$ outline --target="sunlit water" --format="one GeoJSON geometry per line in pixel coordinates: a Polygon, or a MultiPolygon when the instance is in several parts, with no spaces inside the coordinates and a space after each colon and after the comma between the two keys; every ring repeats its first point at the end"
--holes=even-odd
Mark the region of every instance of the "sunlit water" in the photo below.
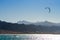
{"type": "Polygon", "coordinates": [[[54,34],[0,34],[0,40],[60,40],[60,35],[54,34]]]}

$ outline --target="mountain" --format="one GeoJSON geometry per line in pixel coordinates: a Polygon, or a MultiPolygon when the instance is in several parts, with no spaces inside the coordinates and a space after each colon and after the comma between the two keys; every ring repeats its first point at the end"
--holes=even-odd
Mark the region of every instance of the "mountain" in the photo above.
{"type": "Polygon", "coordinates": [[[47,26],[51,27],[49,26],[60,26],[60,23],[54,23],[47,21],[41,22],[37,22],[33,23],[26,21],[19,21],[16,23],[21,24],[26,24],[26,25],[31,24],[38,25],[47,26]]]}
{"type": "Polygon", "coordinates": [[[37,25],[48,26],[52,26],[56,24],[48,21],[43,21],[45,22],[37,22],[33,24],[37,25]]]}
{"type": "MultiPolygon", "coordinates": [[[[0,33],[30,33],[28,34],[33,33],[52,33],[52,34],[56,33],[60,33],[60,26],[56,26],[55,25],[57,25],[57,23],[47,22],[49,21],[42,22],[38,22],[40,23],[36,22],[40,25],[36,26],[38,25],[34,25],[34,23],[29,25],[27,25],[23,23],[24,24],[11,23],[3,21],[0,21],[0,33]],[[49,28],[49,24],[52,25],[54,26],[50,26],[49,28]],[[47,25],[48,23],[48,27],[47,25]],[[46,26],[45,27],[45,25],[46,25],[46,26]]],[[[22,21],[25,22],[27,21],[22,21]]],[[[59,25],[59,22],[58,24],[59,25]]]]}
{"type": "Polygon", "coordinates": [[[16,23],[21,24],[30,24],[32,23],[24,20],[23,21],[19,21],[16,23]]]}

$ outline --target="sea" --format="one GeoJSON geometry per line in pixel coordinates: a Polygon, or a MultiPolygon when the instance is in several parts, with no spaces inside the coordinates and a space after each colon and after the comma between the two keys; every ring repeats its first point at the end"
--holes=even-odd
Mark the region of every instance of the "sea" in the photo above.
{"type": "Polygon", "coordinates": [[[0,34],[0,40],[60,40],[60,34],[0,34]]]}

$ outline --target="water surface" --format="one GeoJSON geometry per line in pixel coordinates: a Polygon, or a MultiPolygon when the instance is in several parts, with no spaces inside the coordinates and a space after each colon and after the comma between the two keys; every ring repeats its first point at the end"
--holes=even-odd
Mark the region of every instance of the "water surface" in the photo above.
{"type": "Polygon", "coordinates": [[[58,34],[59,35],[55,34],[0,34],[0,40],[60,40],[60,35],[58,34]]]}

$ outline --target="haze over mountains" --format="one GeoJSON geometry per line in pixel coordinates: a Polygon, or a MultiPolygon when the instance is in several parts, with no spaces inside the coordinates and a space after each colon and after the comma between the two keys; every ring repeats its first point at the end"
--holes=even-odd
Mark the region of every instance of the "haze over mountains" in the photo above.
{"type": "Polygon", "coordinates": [[[60,26],[60,23],[55,23],[47,21],[41,22],[33,22],[35,23],[27,21],[23,20],[24,21],[19,21],[16,23],[20,24],[24,24],[28,25],[31,24],[37,25],[48,26],[60,26]]]}
{"type": "Polygon", "coordinates": [[[60,23],[54,23],[46,21],[42,22],[30,23],[32,22],[24,21],[19,21],[16,23],[11,23],[3,21],[0,21],[0,33],[30,33],[28,34],[33,33],[53,33],[51,34],[55,33],[59,33],[60,35],[60,23]]]}

